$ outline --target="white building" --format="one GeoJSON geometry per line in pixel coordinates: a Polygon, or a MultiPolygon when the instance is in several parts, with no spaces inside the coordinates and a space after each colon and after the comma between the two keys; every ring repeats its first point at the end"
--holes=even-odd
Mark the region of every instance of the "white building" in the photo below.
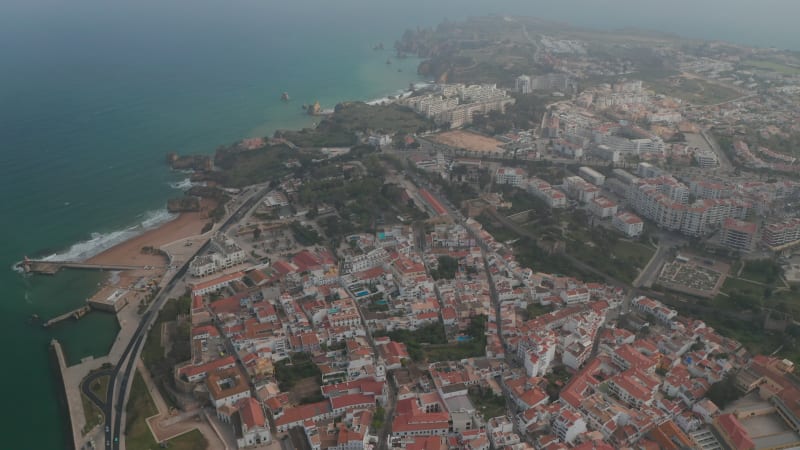
{"type": "Polygon", "coordinates": [[[716,167],[720,164],[717,156],[713,151],[709,150],[703,150],[699,149],[694,152],[694,159],[697,163],[699,167],[704,169],[716,167]]]}
{"type": "Polygon", "coordinates": [[[613,216],[612,225],[617,229],[629,237],[635,237],[640,235],[643,231],[643,222],[637,215],[627,212],[621,212],[613,216]]]}
{"type": "Polygon", "coordinates": [[[592,184],[577,176],[564,177],[564,187],[569,195],[583,203],[589,202],[599,195],[600,189],[592,184]]]}
{"type": "Polygon", "coordinates": [[[663,324],[671,326],[674,320],[678,315],[677,311],[668,308],[659,302],[644,296],[640,296],[632,299],[632,305],[637,311],[654,316],[657,320],[663,324]]]}
{"type": "Polygon", "coordinates": [[[553,431],[560,441],[567,444],[572,444],[577,437],[587,431],[586,423],[579,413],[574,412],[567,408],[562,408],[560,412],[555,417],[552,423],[553,431]]]}
{"type": "Polygon", "coordinates": [[[602,186],[605,181],[606,176],[589,167],[579,167],[579,176],[593,184],[597,186],[602,186]]]}
{"type": "Polygon", "coordinates": [[[508,184],[519,188],[527,179],[527,175],[524,169],[520,168],[504,167],[499,167],[496,172],[495,179],[497,184],[508,184]]]}
{"type": "Polygon", "coordinates": [[[586,288],[578,288],[576,289],[568,289],[562,290],[559,294],[564,303],[571,306],[576,304],[589,302],[590,298],[590,291],[586,288]]]}
{"type": "Polygon", "coordinates": [[[543,180],[534,177],[534,178],[529,179],[526,190],[538,198],[546,202],[549,207],[554,208],[561,208],[566,207],[566,196],[562,192],[555,189],[547,182],[543,180]]]}
{"type": "Polygon", "coordinates": [[[555,356],[556,346],[555,337],[553,332],[546,332],[539,335],[535,335],[529,336],[519,342],[517,350],[517,355],[523,362],[527,375],[530,377],[542,376],[548,372],[555,356]]]}
{"type": "Polygon", "coordinates": [[[252,398],[247,398],[237,402],[237,408],[238,420],[234,423],[237,441],[237,446],[239,449],[262,446],[271,442],[271,435],[268,423],[261,405],[258,401],[252,398]]]}
{"type": "Polygon", "coordinates": [[[605,197],[597,197],[592,200],[589,204],[589,209],[591,213],[598,217],[603,218],[608,218],[613,216],[617,213],[618,207],[616,203],[609,199],[605,197]]]}
{"type": "Polygon", "coordinates": [[[515,81],[515,90],[522,94],[528,94],[532,91],[531,84],[531,78],[526,75],[522,75],[517,77],[515,81]]]}
{"type": "Polygon", "coordinates": [[[212,253],[205,255],[195,257],[190,264],[189,269],[191,274],[195,277],[203,277],[245,262],[247,257],[246,253],[231,239],[221,234],[212,237],[211,243],[212,253]]]}

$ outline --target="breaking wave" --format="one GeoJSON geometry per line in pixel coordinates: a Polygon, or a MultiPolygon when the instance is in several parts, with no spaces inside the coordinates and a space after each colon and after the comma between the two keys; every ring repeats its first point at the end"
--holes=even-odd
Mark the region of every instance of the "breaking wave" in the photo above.
{"type": "Polygon", "coordinates": [[[89,240],[82,241],[74,244],[64,251],[52,254],[41,259],[47,261],[81,261],[92,257],[112,247],[172,220],[177,217],[177,214],[171,214],[165,209],[146,212],[139,223],[124,229],[105,233],[92,233],[89,240]]]}

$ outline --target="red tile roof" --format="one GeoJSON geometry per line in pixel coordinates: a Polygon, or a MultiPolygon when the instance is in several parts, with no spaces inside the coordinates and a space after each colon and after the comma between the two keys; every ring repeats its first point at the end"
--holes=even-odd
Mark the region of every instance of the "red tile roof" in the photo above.
{"type": "Polygon", "coordinates": [[[319,402],[285,409],[283,415],[277,419],[275,421],[276,426],[286,425],[297,422],[308,420],[312,420],[314,417],[331,412],[330,404],[327,400],[319,402]]]}
{"type": "Polygon", "coordinates": [[[239,401],[237,405],[241,419],[248,429],[251,429],[257,427],[266,427],[266,419],[262,408],[258,401],[252,398],[246,398],[239,401]]]}
{"type": "Polygon", "coordinates": [[[179,375],[184,375],[188,378],[200,374],[210,372],[229,365],[235,365],[235,358],[230,355],[201,365],[193,366],[185,366],[179,369],[179,375]]]}
{"type": "Polygon", "coordinates": [[[374,402],[374,396],[359,394],[347,394],[336,397],[330,398],[332,410],[344,409],[357,406],[371,404],[374,402]]]}

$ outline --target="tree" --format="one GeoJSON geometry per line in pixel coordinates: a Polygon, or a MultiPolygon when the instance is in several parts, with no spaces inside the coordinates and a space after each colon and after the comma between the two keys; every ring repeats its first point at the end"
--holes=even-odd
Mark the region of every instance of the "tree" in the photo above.
{"type": "Polygon", "coordinates": [[[253,239],[254,241],[259,240],[262,234],[260,227],[255,227],[253,230],[253,239]]]}

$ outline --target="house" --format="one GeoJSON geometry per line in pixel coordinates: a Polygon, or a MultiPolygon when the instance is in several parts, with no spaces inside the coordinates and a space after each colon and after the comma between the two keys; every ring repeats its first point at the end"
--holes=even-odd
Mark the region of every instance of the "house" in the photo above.
{"type": "Polygon", "coordinates": [[[208,374],[206,381],[210,399],[215,408],[219,408],[225,405],[232,406],[242,399],[249,398],[251,394],[249,386],[249,380],[242,371],[237,366],[219,370],[208,374]]]}
{"type": "Polygon", "coordinates": [[[629,212],[619,212],[612,218],[612,226],[629,237],[635,237],[640,235],[643,231],[644,223],[641,218],[634,214],[629,212]]]}
{"type": "Polygon", "coordinates": [[[723,439],[726,445],[734,450],[755,450],[755,444],[744,427],[734,414],[724,414],[717,417],[713,422],[714,428],[723,439]]]}
{"type": "Polygon", "coordinates": [[[552,423],[553,431],[563,443],[572,444],[579,435],[587,431],[586,423],[580,414],[565,408],[560,411],[558,415],[556,415],[552,423]]]}
{"type": "Polygon", "coordinates": [[[428,436],[432,435],[443,436],[449,432],[450,428],[450,418],[447,412],[440,411],[428,412],[420,406],[418,398],[409,398],[397,401],[396,412],[392,424],[392,435],[397,437],[412,436],[428,436]]]}
{"type": "Polygon", "coordinates": [[[193,296],[203,295],[217,291],[229,285],[235,281],[241,280],[244,276],[244,272],[236,272],[234,273],[225,275],[211,280],[190,284],[191,291],[193,296]]]}
{"type": "Polygon", "coordinates": [[[271,439],[270,429],[261,404],[253,398],[245,398],[238,401],[236,405],[238,409],[237,414],[237,418],[234,422],[234,427],[236,432],[237,444],[239,449],[258,446],[270,443],[271,439]]]}
{"type": "Polygon", "coordinates": [[[176,373],[178,377],[184,378],[188,381],[193,383],[204,380],[208,374],[215,371],[234,367],[236,364],[236,359],[232,356],[227,356],[199,365],[188,365],[179,368],[176,373]]]}

